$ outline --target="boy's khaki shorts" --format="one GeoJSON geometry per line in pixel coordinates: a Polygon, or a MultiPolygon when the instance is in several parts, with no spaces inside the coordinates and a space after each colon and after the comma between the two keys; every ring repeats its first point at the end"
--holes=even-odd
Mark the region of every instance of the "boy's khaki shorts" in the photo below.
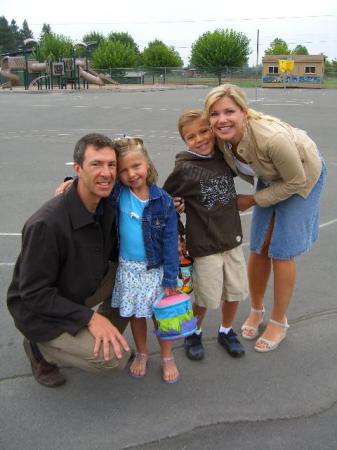
{"type": "Polygon", "coordinates": [[[195,257],[193,265],[193,285],[195,301],[197,305],[209,309],[215,309],[219,307],[221,301],[225,301],[234,302],[244,300],[248,295],[248,291],[247,268],[241,245],[231,250],[203,257],[195,257]]]}

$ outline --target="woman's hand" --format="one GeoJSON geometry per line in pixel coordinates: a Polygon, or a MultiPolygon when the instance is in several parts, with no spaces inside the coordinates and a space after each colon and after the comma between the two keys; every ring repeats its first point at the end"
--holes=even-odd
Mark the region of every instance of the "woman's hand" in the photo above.
{"type": "Polygon", "coordinates": [[[73,178],[62,183],[57,187],[55,191],[54,196],[57,196],[63,193],[73,184],[74,181],[73,178]]]}
{"type": "Polygon", "coordinates": [[[256,204],[256,202],[253,195],[249,195],[239,194],[237,196],[237,206],[239,211],[245,211],[256,204]]]}

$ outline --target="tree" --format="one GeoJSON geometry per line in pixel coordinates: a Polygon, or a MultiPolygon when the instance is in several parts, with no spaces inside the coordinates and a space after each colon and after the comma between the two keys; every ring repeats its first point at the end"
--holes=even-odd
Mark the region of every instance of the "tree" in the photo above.
{"type": "Polygon", "coordinates": [[[291,54],[300,55],[309,55],[309,53],[306,47],[302,45],[297,45],[291,52],[291,54]]]}
{"type": "Polygon", "coordinates": [[[92,42],[96,42],[98,47],[105,39],[104,35],[101,33],[96,31],[92,31],[92,32],[87,33],[82,37],[82,41],[86,43],[92,42]]]}
{"type": "Polygon", "coordinates": [[[0,53],[12,52],[16,50],[16,40],[15,35],[8,22],[5,16],[0,16],[0,53]]]}
{"type": "Polygon", "coordinates": [[[118,41],[126,45],[128,45],[135,50],[137,54],[140,54],[138,46],[134,40],[131,35],[130,35],[126,32],[111,32],[108,36],[108,40],[113,41],[118,41]]]}
{"type": "Polygon", "coordinates": [[[130,46],[119,41],[105,40],[107,41],[103,41],[93,53],[92,58],[92,67],[99,69],[120,68],[127,67],[136,67],[138,60],[138,56],[134,48],[131,48],[130,46]]]}
{"type": "Polygon", "coordinates": [[[250,52],[249,44],[250,40],[243,33],[235,31],[231,29],[218,29],[213,32],[207,32],[203,34],[192,44],[192,48],[190,61],[193,66],[200,69],[205,69],[217,75],[219,84],[221,84],[222,72],[226,69],[227,71],[235,67],[239,67],[247,62],[250,52]]]}
{"type": "Polygon", "coordinates": [[[173,47],[169,47],[165,45],[162,41],[158,40],[154,40],[148,44],[148,46],[144,48],[142,55],[142,60],[144,65],[148,67],[182,67],[183,62],[178,52],[173,47]]]}
{"type": "Polygon", "coordinates": [[[20,43],[20,33],[19,28],[15,20],[13,19],[12,18],[10,25],[11,32],[12,32],[15,39],[15,46],[17,47],[20,43]]]}
{"type": "Polygon", "coordinates": [[[58,35],[53,33],[46,33],[40,41],[39,50],[40,56],[40,60],[44,60],[49,59],[53,61],[57,61],[60,58],[72,57],[73,53],[73,49],[72,42],[69,38],[62,35],[58,35]]]}
{"type": "Polygon", "coordinates": [[[52,32],[50,24],[44,23],[43,24],[39,38],[39,41],[43,40],[44,36],[48,34],[51,34],[52,32]]]}
{"type": "Polygon", "coordinates": [[[22,27],[19,32],[20,33],[20,37],[21,43],[22,44],[25,39],[29,39],[29,38],[33,39],[34,37],[33,33],[29,28],[27,20],[25,19],[22,24],[22,27]]]}
{"type": "Polygon", "coordinates": [[[326,76],[336,77],[337,75],[337,59],[331,60],[330,62],[327,58],[325,61],[325,72],[326,76]]]}
{"type": "Polygon", "coordinates": [[[269,48],[265,51],[265,55],[287,55],[291,53],[286,42],[283,39],[279,38],[275,38],[271,43],[269,48]]]}

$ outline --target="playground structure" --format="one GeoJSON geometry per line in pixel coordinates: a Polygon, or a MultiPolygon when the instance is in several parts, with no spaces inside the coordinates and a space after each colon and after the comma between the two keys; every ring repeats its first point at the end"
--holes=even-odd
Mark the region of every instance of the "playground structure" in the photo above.
{"type": "MultiPolygon", "coordinates": [[[[69,85],[73,89],[81,89],[81,80],[84,87],[88,88],[90,83],[101,86],[105,84],[119,84],[107,75],[96,72],[89,67],[88,58],[62,58],[58,61],[46,61],[42,62],[28,59],[28,53],[23,50],[23,55],[17,56],[4,56],[1,60],[0,75],[9,80],[0,86],[2,88],[11,88],[19,84],[20,80],[19,73],[23,74],[24,87],[27,91],[35,86],[39,89],[52,89],[55,87],[66,90],[69,85]]],[[[25,41],[24,45],[32,43],[38,44],[34,40],[29,39],[25,41]]],[[[86,47],[85,43],[76,43],[75,47],[86,47]]]]}

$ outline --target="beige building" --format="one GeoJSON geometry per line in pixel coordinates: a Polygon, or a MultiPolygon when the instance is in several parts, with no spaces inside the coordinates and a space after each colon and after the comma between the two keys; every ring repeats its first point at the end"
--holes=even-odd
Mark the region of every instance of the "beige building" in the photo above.
{"type": "Polygon", "coordinates": [[[293,87],[316,88],[321,88],[323,80],[325,59],[324,55],[267,55],[262,58],[263,67],[262,78],[262,86],[275,88],[279,87],[293,87]],[[278,61],[292,59],[294,62],[294,66],[291,71],[281,72],[280,63],[278,61]]]}

